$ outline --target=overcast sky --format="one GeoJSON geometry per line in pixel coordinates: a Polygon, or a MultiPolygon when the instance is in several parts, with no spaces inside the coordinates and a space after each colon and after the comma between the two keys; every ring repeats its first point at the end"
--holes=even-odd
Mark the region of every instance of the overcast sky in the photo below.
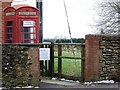
{"type": "MultiPolygon", "coordinates": [[[[68,15],[69,23],[70,23],[70,27],[73,39],[74,38],[84,38],[86,34],[92,34],[93,32],[93,30],[91,26],[90,28],[90,24],[93,23],[93,20],[95,13],[93,9],[95,5],[97,0],[65,0],[66,7],[68,15]]],[[[43,0],[43,37],[46,38],[53,38],[57,37],[58,38],[62,36],[65,37],[69,38],[69,32],[67,24],[67,20],[65,12],[63,0],[43,0]]],[[[24,4],[28,4],[35,7],[36,5],[35,0],[14,0],[14,1],[12,5],[21,3],[24,4]]]]}

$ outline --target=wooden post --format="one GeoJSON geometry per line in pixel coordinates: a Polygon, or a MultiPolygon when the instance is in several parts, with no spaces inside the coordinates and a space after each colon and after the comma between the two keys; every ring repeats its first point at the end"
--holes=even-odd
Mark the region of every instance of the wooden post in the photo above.
{"type": "MultiPolygon", "coordinates": [[[[44,61],[40,61],[40,66],[41,76],[44,77],[44,61]]],[[[40,45],[40,48],[43,48],[44,46],[45,45],[40,45]]]]}
{"type": "Polygon", "coordinates": [[[54,75],[54,44],[55,43],[51,42],[50,49],[50,54],[49,67],[49,76],[52,78],[54,75]]]}
{"type": "MultiPolygon", "coordinates": [[[[47,67],[48,69],[48,63],[47,62],[48,60],[43,61],[45,62],[45,76],[47,77],[48,76],[48,72],[47,67]]],[[[47,45],[46,44],[44,48],[47,48],[49,46],[47,45]]]]}
{"type": "Polygon", "coordinates": [[[59,44],[58,47],[58,79],[60,79],[62,74],[62,57],[61,59],[62,53],[62,45],[59,44]]]}
{"type": "Polygon", "coordinates": [[[84,68],[85,56],[85,45],[81,45],[81,59],[82,57],[81,62],[81,82],[84,82],[84,68]]]}

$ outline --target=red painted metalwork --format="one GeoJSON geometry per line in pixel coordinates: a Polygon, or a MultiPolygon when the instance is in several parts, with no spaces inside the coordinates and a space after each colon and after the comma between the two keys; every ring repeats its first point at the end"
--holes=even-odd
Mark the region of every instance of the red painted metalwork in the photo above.
{"type": "Polygon", "coordinates": [[[40,29],[39,20],[40,19],[38,11],[39,11],[38,9],[30,6],[24,5],[23,5],[19,4],[21,5],[17,5],[10,7],[6,8],[4,11],[4,41],[3,39],[4,43],[38,43],[40,42],[39,37],[40,34],[39,27],[40,29]]]}

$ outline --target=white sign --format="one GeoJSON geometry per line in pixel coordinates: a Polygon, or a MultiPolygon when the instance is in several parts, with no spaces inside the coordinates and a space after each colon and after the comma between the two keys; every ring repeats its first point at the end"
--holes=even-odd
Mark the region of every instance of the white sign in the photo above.
{"type": "Polygon", "coordinates": [[[34,21],[23,21],[23,26],[25,27],[34,26],[34,21]]]}
{"type": "Polygon", "coordinates": [[[40,56],[40,60],[50,60],[50,48],[40,48],[39,50],[40,56]]]}

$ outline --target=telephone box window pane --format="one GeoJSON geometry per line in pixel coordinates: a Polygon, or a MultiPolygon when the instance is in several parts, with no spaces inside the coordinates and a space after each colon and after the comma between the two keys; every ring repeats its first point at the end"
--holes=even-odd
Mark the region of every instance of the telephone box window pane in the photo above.
{"type": "Polygon", "coordinates": [[[7,21],[7,26],[13,26],[12,23],[12,21],[7,21]]]}
{"type": "Polygon", "coordinates": [[[24,32],[26,32],[35,33],[36,31],[36,29],[32,27],[24,27],[24,32]]]}
{"type": "Polygon", "coordinates": [[[36,39],[36,34],[30,34],[30,39],[36,39]]]}
{"type": "Polygon", "coordinates": [[[12,39],[12,34],[8,34],[8,39],[12,39]]]}
{"type": "Polygon", "coordinates": [[[30,43],[34,43],[34,40],[30,40],[30,43]]]}
{"type": "Polygon", "coordinates": [[[12,27],[8,27],[7,30],[7,32],[12,32],[12,27]]]}
{"type": "Polygon", "coordinates": [[[27,40],[24,40],[24,43],[29,43],[31,41],[27,40]]]}
{"type": "Polygon", "coordinates": [[[33,33],[37,32],[36,31],[36,29],[34,28],[30,28],[30,32],[33,33]]]}
{"type": "Polygon", "coordinates": [[[30,34],[24,34],[24,39],[30,39],[30,34]]]}
{"type": "Polygon", "coordinates": [[[24,40],[24,43],[34,43],[34,40],[24,40]]]}
{"type": "Polygon", "coordinates": [[[8,43],[12,43],[12,40],[7,40],[8,43]]]}
{"type": "Polygon", "coordinates": [[[27,27],[25,27],[24,30],[24,32],[29,32],[29,28],[27,27]]]}
{"type": "Polygon", "coordinates": [[[24,34],[24,39],[36,39],[36,34],[24,34]]]}

